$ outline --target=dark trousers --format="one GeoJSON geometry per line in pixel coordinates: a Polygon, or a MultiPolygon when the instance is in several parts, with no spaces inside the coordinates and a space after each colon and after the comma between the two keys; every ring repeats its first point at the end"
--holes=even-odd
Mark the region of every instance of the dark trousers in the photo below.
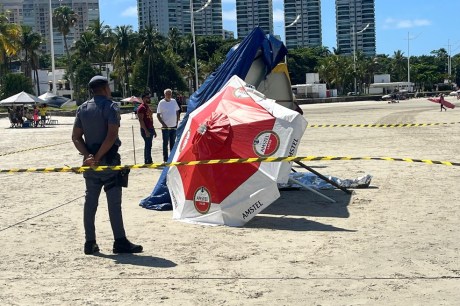
{"type": "Polygon", "coordinates": [[[163,158],[164,162],[167,162],[169,154],[168,153],[168,143],[169,145],[169,153],[173,148],[175,143],[176,133],[176,129],[175,127],[173,128],[162,128],[163,148],[163,158]]]}
{"type": "Polygon", "coordinates": [[[150,133],[150,137],[146,137],[146,135],[144,129],[141,128],[141,135],[144,140],[145,144],[144,149],[144,163],[146,164],[150,164],[152,163],[152,159],[151,152],[153,139],[154,129],[148,129],[149,133],[150,133]]]}
{"type": "Polygon", "coordinates": [[[95,218],[98,205],[98,201],[102,187],[111,185],[109,189],[106,192],[109,216],[114,238],[115,239],[126,237],[123,221],[121,205],[122,201],[122,186],[113,186],[113,179],[119,174],[116,172],[104,172],[100,173],[94,172],[85,172],[84,175],[86,186],[86,191],[84,207],[84,225],[86,242],[96,240],[95,227],[95,218]]]}

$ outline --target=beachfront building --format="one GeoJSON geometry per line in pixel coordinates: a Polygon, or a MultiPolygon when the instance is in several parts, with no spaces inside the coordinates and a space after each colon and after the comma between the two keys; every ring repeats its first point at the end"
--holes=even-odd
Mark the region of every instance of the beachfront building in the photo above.
{"type": "MultiPolygon", "coordinates": [[[[190,7],[190,0],[138,0],[139,30],[151,25],[163,36],[167,37],[171,28],[177,28],[179,35],[189,34],[192,33],[190,7]]],[[[195,35],[200,35],[223,36],[222,9],[222,4],[221,0],[214,0],[201,10],[207,3],[207,0],[193,0],[194,20],[195,35]]]]}
{"type": "Polygon", "coordinates": [[[259,27],[267,34],[273,34],[273,9],[272,0],[236,0],[237,24],[237,34],[238,38],[243,38],[249,34],[255,27],[259,27]]]}
{"type": "Polygon", "coordinates": [[[284,0],[284,13],[286,46],[288,49],[300,47],[313,47],[322,45],[321,16],[321,0],[284,0]]]}
{"type": "MultiPolygon", "coordinates": [[[[49,0],[0,0],[0,5],[6,10],[10,11],[9,17],[11,22],[19,24],[23,24],[31,26],[34,31],[41,34],[43,38],[43,42],[42,51],[49,53],[51,49],[50,40],[50,19],[49,0]]],[[[90,24],[90,22],[99,18],[99,0],[61,0],[51,2],[53,10],[60,6],[69,6],[79,17],[76,26],[72,28],[67,38],[67,43],[70,48],[74,40],[78,40],[80,36],[90,24]]],[[[65,55],[63,36],[54,28],[53,36],[54,40],[54,51],[56,56],[65,55]]]]}
{"type": "Polygon", "coordinates": [[[376,53],[375,17],[375,0],[336,0],[336,25],[337,49],[341,54],[352,55],[355,50],[363,53],[368,56],[374,56],[376,53]]]}

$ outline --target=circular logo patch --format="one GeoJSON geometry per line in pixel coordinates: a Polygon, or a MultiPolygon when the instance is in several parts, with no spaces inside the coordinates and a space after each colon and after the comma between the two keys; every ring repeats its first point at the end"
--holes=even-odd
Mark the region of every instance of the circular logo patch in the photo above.
{"type": "Polygon", "coordinates": [[[206,214],[209,210],[211,206],[211,197],[209,191],[204,187],[199,187],[195,192],[194,197],[193,199],[195,208],[198,212],[202,214],[206,214]]]}
{"type": "Polygon", "coordinates": [[[271,131],[263,131],[256,136],[253,143],[253,147],[254,151],[258,156],[263,157],[268,157],[274,154],[277,150],[279,146],[280,142],[279,137],[275,132],[271,131]]]}
{"type": "Polygon", "coordinates": [[[250,97],[246,91],[243,87],[239,87],[241,88],[236,88],[233,93],[236,98],[246,98],[250,97]]]}

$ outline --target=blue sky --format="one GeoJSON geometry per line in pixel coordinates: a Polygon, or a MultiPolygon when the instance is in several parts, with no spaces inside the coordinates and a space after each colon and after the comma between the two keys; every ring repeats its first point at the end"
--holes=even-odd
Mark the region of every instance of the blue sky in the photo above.
{"type": "MultiPolygon", "coordinates": [[[[406,56],[408,49],[408,36],[409,38],[409,55],[429,55],[431,51],[443,48],[447,50],[449,44],[452,55],[460,53],[460,27],[457,16],[460,12],[460,0],[376,0],[376,33],[377,53],[392,55],[395,50],[402,50],[406,56]]],[[[136,0],[100,0],[100,9],[101,19],[106,24],[113,26],[131,24],[136,31],[138,27],[136,0]]],[[[323,45],[331,48],[336,47],[335,26],[335,0],[321,0],[322,12],[322,23],[323,45]]],[[[224,29],[236,32],[236,17],[235,0],[222,0],[224,29]]],[[[273,0],[274,12],[274,32],[284,37],[283,18],[283,0],[273,0]]]]}

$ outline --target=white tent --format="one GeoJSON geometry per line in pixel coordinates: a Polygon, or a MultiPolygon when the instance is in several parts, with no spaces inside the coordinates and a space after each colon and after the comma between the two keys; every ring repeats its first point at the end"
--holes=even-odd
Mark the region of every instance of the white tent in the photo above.
{"type": "Polygon", "coordinates": [[[22,105],[40,103],[46,102],[45,101],[39,98],[27,93],[23,91],[22,92],[15,95],[9,97],[0,101],[0,105],[6,106],[17,105],[21,104],[22,105]]]}

